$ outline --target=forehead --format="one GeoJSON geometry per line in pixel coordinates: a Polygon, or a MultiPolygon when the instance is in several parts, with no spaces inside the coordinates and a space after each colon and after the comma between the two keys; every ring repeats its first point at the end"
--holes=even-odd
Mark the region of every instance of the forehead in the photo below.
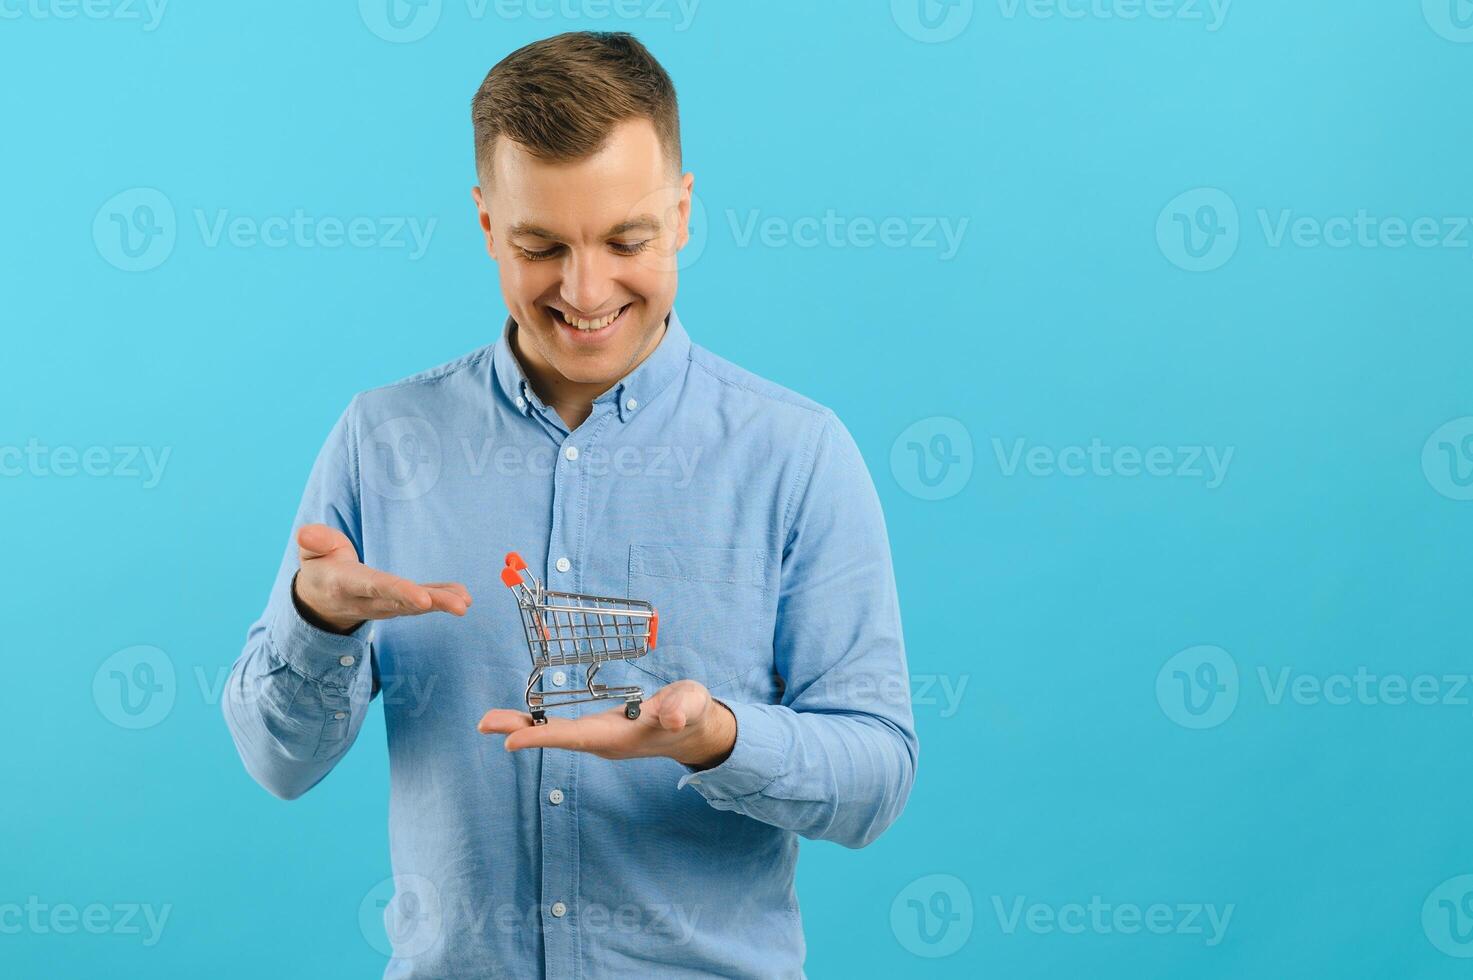
{"type": "Polygon", "coordinates": [[[675,181],[652,124],[646,119],[630,119],[616,125],[603,147],[583,160],[554,162],[537,158],[520,145],[506,138],[498,139],[494,149],[490,201],[497,224],[504,228],[531,224],[571,238],[600,236],[616,225],[643,214],[663,212],[662,200],[675,181]]]}

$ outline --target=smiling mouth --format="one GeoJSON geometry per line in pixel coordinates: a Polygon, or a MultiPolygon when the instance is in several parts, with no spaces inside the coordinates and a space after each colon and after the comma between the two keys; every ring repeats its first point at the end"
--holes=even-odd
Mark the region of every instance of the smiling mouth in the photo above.
{"type": "Polygon", "coordinates": [[[554,307],[548,307],[555,321],[561,325],[584,334],[596,333],[606,329],[617,321],[632,304],[626,304],[618,309],[604,316],[592,319],[570,317],[561,310],[554,307]]]}

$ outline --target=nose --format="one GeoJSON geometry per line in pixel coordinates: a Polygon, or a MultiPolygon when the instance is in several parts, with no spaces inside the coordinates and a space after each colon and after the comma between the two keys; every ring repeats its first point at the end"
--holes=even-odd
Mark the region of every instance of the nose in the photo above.
{"type": "Polygon", "coordinates": [[[570,251],[570,259],[566,267],[561,288],[561,299],[579,313],[592,314],[607,312],[604,308],[615,293],[615,263],[618,259],[602,248],[570,251]]]}

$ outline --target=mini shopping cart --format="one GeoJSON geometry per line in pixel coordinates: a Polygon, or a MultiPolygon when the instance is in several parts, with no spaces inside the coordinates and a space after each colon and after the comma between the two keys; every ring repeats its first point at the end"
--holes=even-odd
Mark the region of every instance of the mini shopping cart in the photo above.
{"type": "Polygon", "coordinates": [[[638,718],[644,691],[638,686],[609,686],[594,682],[600,666],[608,661],[637,659],[656,647],[659,617],[649,602],[546,590],[517,553],[507,553],[501,577],[516,597],[532,662],[525,698],[535,725],[546,724],[545,709],[601,700],[623,699],[626,718],[638,718]],[[567,691],[542,691],[538,685],[546,669],[567,665],[588,665],[586,688],[567,691]]]}

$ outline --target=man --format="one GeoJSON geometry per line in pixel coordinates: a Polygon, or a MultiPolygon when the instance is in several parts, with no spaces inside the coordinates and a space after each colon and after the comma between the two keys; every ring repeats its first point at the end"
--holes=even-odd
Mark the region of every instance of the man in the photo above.
{"type": "MultiPolygon", "coordinates": [[[[693,346],[674,310],[677,250],[686,243],[693,176],[682,169],[676,94],[663,68],[631,35],[574,33],[539,41],[512,54],[491,70],[472,103],[479,186],[471,191],[510,316],[497,344],[353,400],[334,428],[311,474],[275,588],[232,673],[223,710],[247,770],[274,795],[294,799],[320,781],[351,746],[375,695],[383,691],[391,770],[391,846],[398,894],[385,913],[395,952],[386,977],[801,976],[805,948],[793,882],[800,836],[864,847],[899,815],[913,782],[917,751],[889,548],[875,491],[853,440],[831,412],[693,346]],[[524,704],[530,662],[517,606],[499,580],[505,554],[515,549],[551,589],[649,600],[661,616],[657,645],[641,658],[602,666],[600,682],[642,685],[649,694],[637,719],[598,703],[551,710],[544,726],[506,705],[524,704]]],[[[586,664],[545,673],[546,690],[573,691],[587,684],[586,664]]],[[[729,321],[762,314],[756,302],[729,321]]]]}

